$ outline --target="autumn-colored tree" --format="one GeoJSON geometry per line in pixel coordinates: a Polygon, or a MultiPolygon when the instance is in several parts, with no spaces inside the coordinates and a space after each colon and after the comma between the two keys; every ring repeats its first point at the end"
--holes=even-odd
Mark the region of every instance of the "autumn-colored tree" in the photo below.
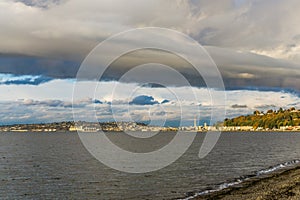
{"type": "Polygon", "coordinates": [[[300,111],[295,113],[296,109],[294,107],[287,110],[280,108],[278,111],[268,110],[266,115],[261,115],[262,112],[257,110],[253,112],[253,115],[241,116],[235,118],[229,119],[228,118],[224,120],[224,126],[253,126],[255,130],[259,127],[267,128],[271,129],[275,128],[279,128],[282,126],[299,126],[300,124],[300,111]]]}

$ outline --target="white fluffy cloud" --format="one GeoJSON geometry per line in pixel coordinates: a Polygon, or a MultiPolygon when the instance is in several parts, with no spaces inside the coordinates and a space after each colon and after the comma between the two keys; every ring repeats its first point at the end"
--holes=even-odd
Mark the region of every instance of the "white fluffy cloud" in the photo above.
{"type": "MultiPolygon", "coordinates": [[[[114,119],[118,121],[127,121],[134,120],[143,121],[152,120],[158,124],[164,119],[175,121],[179,119],[183,111],[185,118],[184,125],[192,125],[195,116],[200,116],[200,120],[208,120],[210,115],[212,105],[210,95],[207,89],[203,88],[192,88],[197,96],[196,101],[190,93],[191,88],[183,87],[153,88],[141,87],[137,84],[112,82],[100,82],[104,87],[99,87],[95,92],[95,96],[87,96],[83,93],[79,96],[72,98],[73,82],[69,80],[54,80],[47,83],[36,86],[29,86],[27,85],[15,87],[12,94],[1,96],[0,102],[1,108],[2,123],[32,122],[72,120],[74,111],[80,120],[93,121],[95,112],[98,119],[102,121],[110,121],[114,119]],[[151,105],[140,105],[130,104],[129,102],[141,95],[153,97],[153,101],[161,102],[166,99],[170,101],[164,104],[158,103],[151,105]],[[117,85],[120,88],[112,95],[113,88],[117,85]],[[72,109],[72,101],[74,101],[74,109],[72,109]],[[102,104],[96,103],[102,101],[102,104]],[[34,91],[31,87],[35,87],[34,91]]],[[[235,90],[233,91],[226,91],[227,100],[225,105],[226,109],[227,117],[231,117],[251,113],[255,110],[262,110],[295,107],[300,107],[300,97],[283,91],[263,91],[235,90]]],[[[0,85],[0,93],[4,93],[12,86],[0,85]]],[[[88,90],[92,87],[92,82],[84,82],[83,89],[88,90]]],[[[217,112],[222,112],[222,105],[214,105],[217,112]]],[[[219,91],[213,91],[218,93],[219,91]]]]}

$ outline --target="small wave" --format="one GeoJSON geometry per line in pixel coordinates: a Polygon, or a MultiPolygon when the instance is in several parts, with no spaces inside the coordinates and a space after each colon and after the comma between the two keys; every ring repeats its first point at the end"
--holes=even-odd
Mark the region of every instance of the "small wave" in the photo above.
{"type": "Polygon", "coordinates": [[[222,183],[218,185],[217,185],[216,189],[210,189],[206,190],[196,193],[189,195],[187,195],[189,196],[180,200],[188,200],[196,198],[196,197],[212,193],[217,192],[230,187],[243,183],[245,181],[249,180],[250,178],[257,177],[264,175],[269,174],[278,170],[285,168],[291,167],[300,163],[300,160],[293,160],[291,161],[286,162],[264,169],[260,170],[255,173],[251,175],[243,176],[234,180],[234,181],[222,183]]]}
{"type": "Polygon", "coordinates": [[[286,162],[276,165],[277,166],[274,166],[270,167],[266,169],[261,170],[256,173],[257,175],[258,176],[271,173],[272,172],[276,171],[280,169],[296,165],[296,164],[300,163],[300,160],[294,160],[286,162]]]}

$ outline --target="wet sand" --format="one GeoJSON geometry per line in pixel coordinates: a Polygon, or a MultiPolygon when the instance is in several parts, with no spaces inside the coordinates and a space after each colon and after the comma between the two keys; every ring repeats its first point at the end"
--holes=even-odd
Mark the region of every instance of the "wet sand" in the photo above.
{"type": "Polygon", "coordinates": [[[287,169],[284,171],[280,171],[258,179],[258,178],[246,181],[243,183],[234,187],[225,189],[220,191],[202,196],[198,196],[198,197],[194,199],[206,199],[213,200],[217,199],[228,200],[275,200],[279,199],[298,200],[300,199],[300,167],[299,165],[296,167],[291,169],[287,169]]]}

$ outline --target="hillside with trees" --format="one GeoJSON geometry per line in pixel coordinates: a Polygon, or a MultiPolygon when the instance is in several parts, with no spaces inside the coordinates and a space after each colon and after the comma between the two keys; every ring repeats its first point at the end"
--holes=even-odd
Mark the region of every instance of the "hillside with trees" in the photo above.
{"type": "Polygon", "coordinates": [[[224,121],[224,126],[253,126],[254,129],[261,127],[265,129],[279,129],[280,127],[287,126],[300,126],[300,110],[298,110],[293,107],[292,108],[285,110],[281,108],[278,110],[269,110],[265,112],[256,110],[252,115],[242,116],[237,117],[232,119],[227,119],[227,117],[224,121]]]}

